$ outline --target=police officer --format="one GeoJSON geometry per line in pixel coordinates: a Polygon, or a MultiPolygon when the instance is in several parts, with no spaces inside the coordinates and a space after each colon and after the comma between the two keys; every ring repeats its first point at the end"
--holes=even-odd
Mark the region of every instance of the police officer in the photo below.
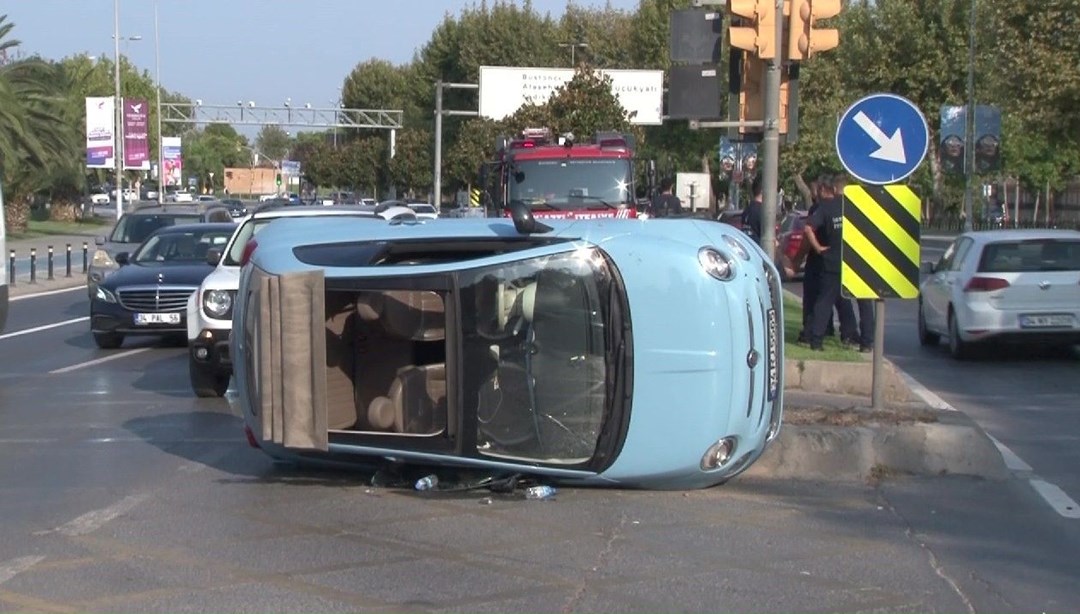
{"type": "Polygon", "coordinates": [[[804,230],[804,239],[809,245],[807,268],[819,275],[815,300],[811,312],[809,339],[811,350],[823,350],[823,342],[828,325],[833,316],[833,309],[841,295],[841,232],[843,219],[842,202],[837,191],[847,180],[841,176],[823,177],[819,184],[819,199],[815,211],[809,215],[804,230]]]}

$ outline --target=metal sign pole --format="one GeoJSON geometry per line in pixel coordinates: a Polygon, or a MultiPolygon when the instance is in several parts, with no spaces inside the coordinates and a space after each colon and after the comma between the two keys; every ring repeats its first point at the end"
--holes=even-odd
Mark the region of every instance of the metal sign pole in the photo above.
{"type": "Polygon", "coordinates": [[[879,299],[875,301],[874,310],[875,325],[872,364],[871,407],[875,410],[883,410],[882,389],[882,374],[884,358],[884,336],[885,304],[884,300],[879,299]]]}

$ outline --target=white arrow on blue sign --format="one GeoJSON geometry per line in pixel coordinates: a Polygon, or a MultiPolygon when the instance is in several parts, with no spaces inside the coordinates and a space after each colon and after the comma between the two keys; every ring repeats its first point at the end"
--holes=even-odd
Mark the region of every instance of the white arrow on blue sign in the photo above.
{"type": "Polygon", "coordinates": [[[882,185],[901,181],[913,173],[926,156],[929,140],[928,126],[924,116],[912,102],[894,94],[881,93],[867,96],[852,104],[843,114],[838,125],[835,140],[837,153],[844,168],[857,179],[867,184],[882,185]]]}

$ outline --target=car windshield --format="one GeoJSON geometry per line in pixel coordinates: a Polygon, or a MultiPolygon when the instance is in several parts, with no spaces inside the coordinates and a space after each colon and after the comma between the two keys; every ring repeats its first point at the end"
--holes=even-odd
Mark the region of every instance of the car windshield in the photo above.
{"type": "Polygon", "coordinates": [[[423,204],[410,204],[408,206],[418,213],[434,213],[436,212],[435,208],[431,205],[423,204]]]}
{"type": "Polygon", "coordinates": [[[979,263],[979,272],[1038,272],[1061,271],[1080,271],[1080,240],[1041,239],[1018,241],[1000,241],[987,244],[984,248],[979,263]]]}
{"type": "Polygon", "coordinates": [[[231,230],[209,229],[200,229],[183,232],[169,232],[157,234],[146,240],[134,254],[131,261],[142,264],[182,264],[205,263],[208,250],[213,247],[222,248],[232,234],[231,230]]]}
{"type": "Polygon", "coordinates": [[[140,214],[136,215],[123,215],[110,235],[110,241],[120,243],[142,243],[148,237],[160,228],[180,224],[185,224],[198,222],[200,217],[196,214],[186,215],[170,214],[166,215],[150,214],[140,214]]]}
{"type": "Polygon", "coordinates": [[[631,202],[630,187],[630,163],[627,159],[605,158],[594,158],[584,159],[562,158],[554,160],[532,160],[518,161],[509,172],[509,200],[523,202],[533,208],[562,210],[588,208],[594,209],[631,202]]]}
{"type": "Polygon", "coordinates": [[[461,281],[465,403],[474,405],[477,417],[476,450],[486,456],[562,465],[586,463],[593,457],[611,404],[609,375],[621,369],[621,353],[614,351],[621,338],[611,320],[611,301],[616,289],[610,264],[598,249],[584,249],[571,253],[541,257],[467,272],[461,281]]]}

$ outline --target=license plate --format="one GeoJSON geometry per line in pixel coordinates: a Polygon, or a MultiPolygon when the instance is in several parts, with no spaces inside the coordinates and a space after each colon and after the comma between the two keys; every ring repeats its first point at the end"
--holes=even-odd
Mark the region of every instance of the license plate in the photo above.
{"type": "Polygon", "coordinates": [[[1020,316],[1020,326],[1023,328],[1043,328],[1072,327],[1074,324],[1074,317],[1069,314],[1056,314],[1052,315],[1024,315],[1020,316]]]}
{"type": "Polygon", "coordinates": [[[778,392],[779,386],[779,371],[778,362],[779,358],[778,338],[779,337],[776,309],[768,309],[767,314],[767,368],[768,386],[767,397],[769,401],[774,400],[778,392]]]}
{"type": "Polygon", "coordinates": [[[136,313],[134,316],[134,322],[139,325],[160,324],[180,324],[181,313],[136,313]]]}

